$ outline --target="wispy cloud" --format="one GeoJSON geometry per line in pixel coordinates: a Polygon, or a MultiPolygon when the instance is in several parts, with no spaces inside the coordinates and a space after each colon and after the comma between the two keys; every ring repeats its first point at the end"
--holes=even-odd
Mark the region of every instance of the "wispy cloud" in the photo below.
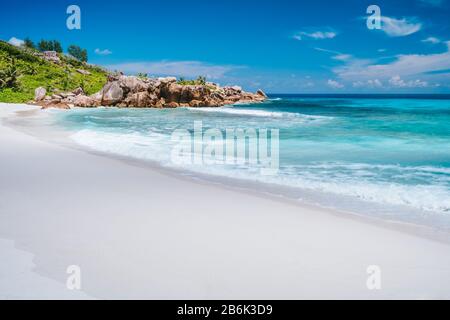
{"type": "Polygon", "coordinates": [[[352,57],[352,55],[339,52],[339,51],[330,50],[318,47],[313,48],[318,51],[324,52],[332,54],[332,59],[342,61],[347,61],[351,59],[352,57]]]}
{"type": "Polygon", "coordinates": [[[224,77],[228,73],[233,70],[244,68],[243,66],[225,65],[215,65],[197,61],[153,61],[148,62],[137,62],[123,63],[111,65],[107,65],[106,67],[111,70],[119,70],[129,74],[146,73],[157,76],[167,76],[165,75],[193,78],[199,76],[205,76],[210,79],[219,79],[224,77]]]}
{"type": "Polygon", "coordinates": [[[334,89],[341,89],[345,87],[343,84],[335,80],[329,79],[328,78],[327,85],[330,87],[334,89]]]}
{"type": "Polygon", "coordinates": [[[348,54],[339,54],[332,57],[332,58],[336,60],[345,61],[346,61],[352,58],[352,56],[348,54]]]}
{"type": "Polygon", "coordinates": [[[352,84],[354,88],[360,88],[364,87],[371,88],[381,88],[383,87],[383,83],[378,79],[370,79],[366,81],[357,81],[352,84]]]}
{"type": "Polygon", "coordinates": [[[382,26],[381,30],[385,32],[388,36],[393,37],[398,37],[407,36],[417,32],[422,29],[422,24],[415,18],[406,18],[398,19],[390,17],[382,16],[381,18],[382,26]]]}
{"type": "Polygon", "coordinates": [[[96,48],[94,52],[98,55],[102,55],[103,56],[112,54],[112,52],[108,49],[104,49],[102,50],[98,48],[96,48]]]}
{"type": "Polygon", "coordinates": [[[411,88],[426,87],[428,86],[428,82],[420,80],[420,79],[405,81],[398,75],[394,76],[389,79],[389,83],[394,87],[403,88],[411,88]]]}
{"type": "Polygon", "coordinates": [[[420,41],[427,43],[436,44],[437,44],[441,42],[441,40],[435,37],[429,37],[427,38],[420,41]]]}
{"type": "Polygon", "coordinates": [[[311,28],[306,28],[301,31],[296,32],[293,36],[293,38],[300,41],[306,39],[304,38],[308,38],[316,40],[331,39],[336,37],[337,36],[337,32],[331,28],[327,27],[325,28],[319,28],[315,29],[311,28]]]}
{"type": "Polygon", "coordinates": [[[368,60],[356,59],[351,60],[344,66],[334,68],[334,72],[339,75],[340,78],[355,81],[371,79],[385,79],[399,75],[404,77],[409,76],[413,76],[421,74],[446,70],[450,69],[450,41],[445,43],[447,44],[447,49],[445,52],[436,54],[420,54],[398,55],[395,58],[392,62],[384,64],[378,64],[373,61],[368,60]]]}
{"type": "Polygon", "coordinates": [[[9,39],[8,43],[15,46],[20,46],[24,45],[24,40],[19,39],[14,37],[13,37],[9,39]]]}
{"type": "Polygon", "coordinates": [[[417,54],[399,55],[392,57],[388,63],[379,63],[383,60],[366,60],[353,57],[344,64],[333,69],[338,78],[343,84],[352,83],[354,88],[395,88],[399,89],[404,88],[426,88],[437,87],[449,81],[450,59],[450,41],[446,43],[447,49],[444,53],[430,54],[417,54]]]}

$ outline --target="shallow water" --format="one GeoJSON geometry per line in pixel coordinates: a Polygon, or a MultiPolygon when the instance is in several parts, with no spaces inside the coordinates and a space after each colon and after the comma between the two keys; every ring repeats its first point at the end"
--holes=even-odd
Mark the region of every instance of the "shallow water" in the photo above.
{"type": "Polygon", "coordinates": [[[323,205],[393,220],[429,225],[446,229],[450,229],[450,101],[447,96],[437,97],[345,96],[281,96],[272,96],[266,103],[250,105],[238,105],[221,108],[183,108],[166,110],[150,109],[120,109],[112,108],[78,109],[67,112],[52,112],[56,124],[70,130],[72,139],[82,145],[97,150],[140,159],[156,161],[165,166],[188,169],[193,173],[197,172],[261,182],[266,184],[277,185],[289,188],[289,196],[323,205]],[[276,175],[261,175],[261,164],[212,164],[174,163],[172,153],[176,141],[170,140],[175,129],[193,130],[195,121],[202,121],[203,130],[217,128],[224,132],[226,128],[259,129],[279,129],[279,169],[276,175]]]}

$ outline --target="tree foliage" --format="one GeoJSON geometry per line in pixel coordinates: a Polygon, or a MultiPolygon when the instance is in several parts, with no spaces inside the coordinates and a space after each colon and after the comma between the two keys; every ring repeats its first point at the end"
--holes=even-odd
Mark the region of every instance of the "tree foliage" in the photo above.
{"type": "Polygon", "coordinates": [[[193,80],[187,80],[183,77],[180,77],[177,83],[181,85],[206,85],[206,77],[202,76],[198,76],[197,79],[193,80]]]}
{"type": "Polygon", "coordinates": [[[83,49],[78,46],[74,45],[70,45],[68,49],[68,53],[72,56],[78,60],[83,62],[87,62],[88,60],[87,50],[85,49],[83,49]]]}
{"type": "Polygon", "coordinates": [[[56,40],[50,40],[50,41],[42,39],[38,44],[38,49],[41,51],[55,51],[62,54],[63,50],[60,42],[56,40]]]}
{"type": "Polygon", "coordinates": [[[64,55],[59,55],[60,59],[60,63],[54,63],[46,60],[31,49],[23,47],[17,47],[0,40],[0,77],[2,80],[0,84],[0,102],[17,103],[21,103],[32,100],[37,87],[42,87],[47,88],[49,94],[64,91],[64,92],[73,90],[81,85],[84,87],[85,92],[89,95],[97,92],[103,87],[107,80],[107,72],[101,68],[82,63],[75,59],[64,55]],[[87,70],[91,74],[80,74],[77,69],[87,70]]]}
{"type": "Polygon", "coordinates": [[[0,89],[10,88],[11,89],[15,89],[19,88],[20,84],[19,79],[20,75],[20,71],[18,69],[16,64],[16,60],[14,58],[10,58],[12,59],[9,59],[7,64],[5,68],[0,69],[0,89]]]}
{"type": "Polygon", "coordinates": [[[31,49],[35,49],[35,45],[33,41],[29,38],[27,37],[24,41],[24,46],[27,48],[31,49]]]}

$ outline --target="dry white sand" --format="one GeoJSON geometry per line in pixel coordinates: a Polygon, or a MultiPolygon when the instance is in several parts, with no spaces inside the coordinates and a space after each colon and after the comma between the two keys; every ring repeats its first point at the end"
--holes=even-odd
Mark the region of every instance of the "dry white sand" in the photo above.
{"type": "MultiPolygon", "coordinates": [[[[235,299],[370,298],[450,298],[450,245],[353,219],[318,208],[312,208],[233,190],[216,185],[187,180],[154,168],[139,166],[112,158],[88,153],[43,141],[4,125],[0,125],[0,239],[10,240],[0,242],[0,298],[88,298],[118,298],[235,299]],[[68,291],[65,286],[69,264],[81,267],[82,292],[68,291]],[[370,264],[381,267],[381,290],[369,290],[366,285],[370,264]],[[24,251],[33,258],[24,258],[24,251]]],[[[13,117],[15,111],[30,107],[0,104],[0,118],[13,117]]]]}

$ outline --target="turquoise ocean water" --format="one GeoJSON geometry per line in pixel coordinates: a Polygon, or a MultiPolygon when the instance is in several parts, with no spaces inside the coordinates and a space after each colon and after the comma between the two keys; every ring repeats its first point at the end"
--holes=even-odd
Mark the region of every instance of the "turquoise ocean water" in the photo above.
{"type": "Polygon", "coordinates": [[[55,113],[56,123],[71,131],[71,138],[79,144],[97,150],[160,163],[165,166],[188,169],[192,174],[202,173],[257,182],[269,192],[281,194],[304,201],[392,220],[423,224],[450,230],[450,96],[432,96],[272,95],[266,103],[251,105],[237,105],[220,108],[183,108],[167,110],[147,109],[120,109],[112,108],[82,109],[55,113]],[[247,164],[237,165],[213,165],[175,164],[170,160],[174,141],[170,141],[173,130],[182,128],[192,130],[195,122],[201,120],[204,128],[279,129],[279,172],[275,175],[261,175],[255,166],[247,164]]]}

